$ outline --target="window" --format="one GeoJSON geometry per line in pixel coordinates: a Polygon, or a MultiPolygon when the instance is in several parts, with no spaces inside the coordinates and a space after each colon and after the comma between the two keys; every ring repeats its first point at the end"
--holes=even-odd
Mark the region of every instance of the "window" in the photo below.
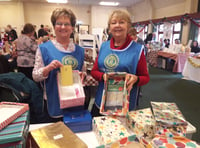
{"type": "Polygon", "coordinates": [[[148,25],[145,25],[145,27],[143,26],[134,27],[136,28],[137,32],[139,32],[138,35],[141,39],[145,40],[146,37],[148,33],[148,25]],[[141,32],[141,30],[142,30],[142,31],[141,32]]]}
{"type": "Polygon", "coordinates": [[[173,29],[172,40],[170,41],[174,41],[171,43],[174,43],[175,38],[176,39],[180,39],[181,28],[181,24],[179,21],[178,23],[174,23],[173,25],[173,29]]]}
{"type": "Polygon", "coordinates": [[[171,43],[175,43],[173,41],[176,39],[180,39],[181,29],[181,23],[179,22],[177,22],[172,24],[170,23],[169,22],[168,27],[165,26],[163,22],[163,24],[156,25],[154,32],[155,36],[156,35],[155,39],[156,41],[160,41],[161,39],[165,38],[166,34],[165,34],[166,32],[164,31],[169,30],[169,38],[171,43]]]}

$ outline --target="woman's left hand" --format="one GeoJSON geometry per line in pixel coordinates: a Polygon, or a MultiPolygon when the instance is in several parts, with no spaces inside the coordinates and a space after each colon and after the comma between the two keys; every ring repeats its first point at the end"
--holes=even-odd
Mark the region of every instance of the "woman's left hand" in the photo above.
{"type": "Polygon", "coordinates": [[[138,80],[138,76],[137,76],[133,74],[126,74],[126,76],[125,80],[127,84],[127,91],[130,92],[133,86],[137,81],[138,80]]]}

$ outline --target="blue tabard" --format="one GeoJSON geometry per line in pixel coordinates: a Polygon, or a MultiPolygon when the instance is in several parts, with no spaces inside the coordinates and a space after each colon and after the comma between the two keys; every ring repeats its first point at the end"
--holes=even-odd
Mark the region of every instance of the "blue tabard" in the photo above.
{"type": "MultiPolygon", "coordinates": [[[[46,66],[52,62],[50,61],[56,60],[60,61],[63,65],[72,65],[73,70],[77,70],[81,71],[84,61],[84,49],[81,47],[77,45],[75,45],[75,51],[71,52],[64,52],[60,51],[55,47],[51,41],[49,41],[39,46],[40,48],[44,64],[46,66]]],[[[62,116],[63,114],[63,112],[61,108],[60,110],[60,105],[58,93],[57,80],[57,74],[59,70],[59,68],[52,70],[49,74],[48,78],[45,80],[47,99],[47,103],[48,111],[50,116],[55,117],[62,116]]]]}
{"type": "MultiPolygon", "coordinates": [[[[120,50],[111,49],[110,46],[110,41],[107,41],[102,44],[98,57],[98,67],[100,71],[104,73],[107,72],[128,72],[126,73],[136,74],[137,67],[142,51],[142,45],[138,44],[133,41],[125,48],[120,50]]],[[[134,85],[131,91],[130,96],[129,110],[133,110],[135,108],[136,104],[136,102],[138,87],[134,85]]],[[[97,92],[95,99],[95,102],[98,107],[100,107],[102,96],[104,86],[104,82],[102,80],[99,84],[97,92]]]]}

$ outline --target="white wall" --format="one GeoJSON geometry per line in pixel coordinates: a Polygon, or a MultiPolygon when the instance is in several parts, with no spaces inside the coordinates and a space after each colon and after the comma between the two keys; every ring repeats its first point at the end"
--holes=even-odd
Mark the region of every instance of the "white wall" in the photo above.
{"type": "Polygon", "coordinates": [[[91,9],[91,24],[92,28],[107,28],[108,20],[109,17],[113,10],[119,9],[123,9],[127,10],[126,7],[110,7],[96,6],[92,6],[91,9]]]}
{"type": "Polygon", "coordinates": [[[41,28],[40,27],[40,24],[48,25],[48,26],[52,27],[52,25],[50,19],[52,13],[54,9],[58,8],[63,7],[70,9],[73,11],[77,18],[77,21],[82,21],[84,25],[85,24],[90,24],[91,13],[90,12],[90,7],[88,6],[83,6],[64,4],[55,4],[41,3],[43,4],[35,3],[31,3],[29,2],[24,4],[24,12],[26,12],[25,15],[25,22],[29,22],[34,24],[37,25],[37,29],[41,28]]]}
{"type": "Polygon", "coordinates": [[[2,28],[4,28],[9,24],[14,28],[16,29],[18,34],[21,32],[22,25],[24,24],[24,18],[23,3],[15,2],[1,2],[0,7],[0,19],[1,17],[0,26],[2,28]]]}

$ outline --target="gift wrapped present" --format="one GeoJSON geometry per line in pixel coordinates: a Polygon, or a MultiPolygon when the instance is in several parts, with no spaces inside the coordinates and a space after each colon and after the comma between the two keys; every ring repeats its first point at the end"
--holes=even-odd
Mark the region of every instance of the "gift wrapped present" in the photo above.
{"type": "Polygon", "coordinates": [[[28,135],[29,127],[29,111],[26,111],[25,113],[20,116],[3,129],[1,130],[0,131],[0,147],[3,148],[25,148],[26,146],[26,140],[28,135]]]}
{"type": "Polygon", "coordinates": [[[184,137],[176,137],[160,136],[156,136],[147,146],[147,148],[199,148],[200,146],[196,142],[191,140],[184,137]]]}
{"type": "Polygon", "coordinates": [[[123,148],[121,147],[126,148],[143,148],[145,147],[141,144],[139,142],[138,137],[137,139],[136,135],[130,135],[132,136],[125,137],[117,141],[107,145],[102,145],[95,147],[98,148],[123,148]]]}
{"type": "Polygon", "coordinates": [[[61,77],[60,73],[57,74],[57,78],[58,90],[60,102],[60,107],[61,109],[73,107],[78,106],[84,106],[85,96],[84,92],[83,87],[80,76],[78,71],[73,71],[73,85],[63,86],[61,84],[61,77]]]}
{"type": "Polygon", "coordinates": [[[110,115],[125,116],[129,109],[129,95],[126,89],[126,83],[125,79],[126,73],[124,72],[114,72],[112,73],[107,73],[107,79],[104,83],[104,89],[103,93],[102,98],[100,109],[100,113],[106,115],[110,115]]]}
{"type": "Polygon", "coordinates": [[[111,116],[101,116],[99,117],[94,117],[93,120],[93,129],[97,138],[98,142],[99,140],[100,145],[106,145],[117,141],[118,140],[123,139],[121,138],[127,137],[131,135],[126,128],[122,123],[121,121],[111,116]]]}
{"type": "Polygon", "coordinates": [[[62,122],[60,121],[37,129],[31,131],[30,134],[29,142],[30,146],[28,147],[37,148],[60,148],[64,147],[75,148],[87,148],[88,146],[74,133],[62,122]]]}
{"type": "Polygon", "coordinates": [[[129,112],[126,117],[127,118],[126,122],[129,128],[139,137],[150,138],[150,139],[153,138],[156,130],[156,123],[154,118],[152,114],[152,112],[150,108],[146,108],[144,109],[138,110],[129,112]]]}
{"type": "Polygon", "coordinates": [[[161,102],[151,102],[152,108],[156,122],[156,127],[158,132],[162,132],[164,128],[165,129],[170,129],[171,132],[175,134],[180,134],[178,135],[185,136],[186,134],[187,124],[188,124],[181,112],[178,108],[176,104],[175,103],[161,102]]]}
{"type": "Polygon", "coordinates": [[[6,126],[17,118],[24,113],[29,110],[29,105],[25,103],[8,102],[7,102],[0,102],[0,112],[1,116],[0,121],[0,130],[6,127],[6,126]]]}

